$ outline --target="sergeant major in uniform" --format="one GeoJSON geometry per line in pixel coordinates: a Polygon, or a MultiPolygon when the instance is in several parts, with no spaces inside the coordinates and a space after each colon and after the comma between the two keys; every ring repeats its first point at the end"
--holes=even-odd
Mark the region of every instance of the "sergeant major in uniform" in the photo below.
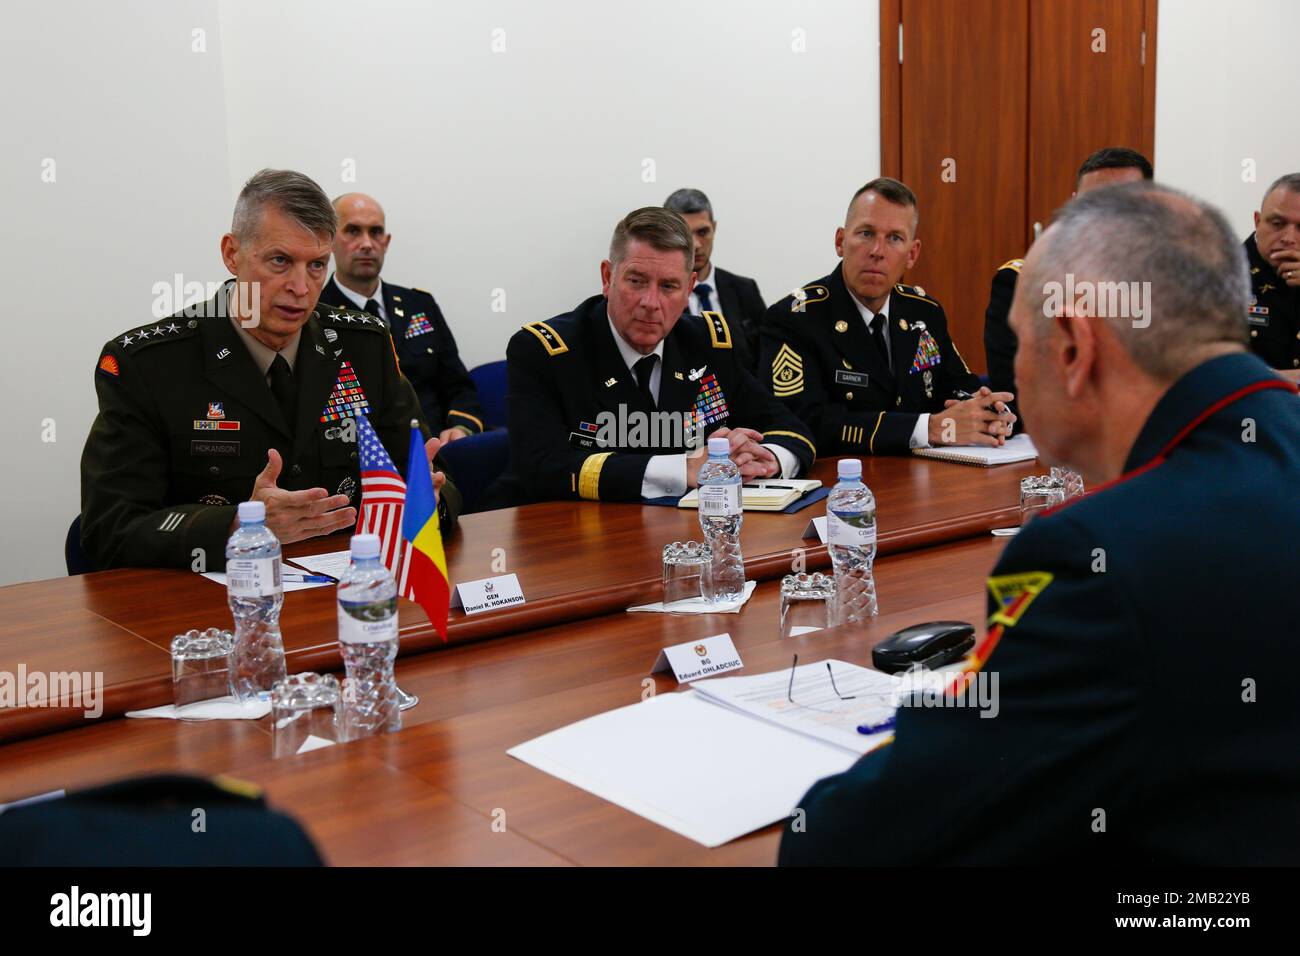
{"type": "MultiPolygon", "coordinates": [[[[82,544],[91,560],[101,568],[134,565],[221,569],[238,502],[253,499],[265,501],[267,524],[284,544],[346,528],[356,523],[360,479],[354,417],[365,413],[395,463],[406,465],[411,420],[421,417],[415,394],[398,370],[391,336],[383,321],[355,311],[317,307],[336,217],[318,185],[298,172],[263,170],[248,181],[237,200],[231,233],[222,238],[222,259],[236,278],[205,304],[121,334],[104,346],[94,377],[100,406],[82,455],[82,544]]],[[[435,476],[444,527],[459,514],[459,494],[439,471],[435,476]]],[[[432,457],[441,443],[430,438],[426,448],[432,457]]]]}
{"type": "Polygon", "coordinates": [[[859,189],[850,202],[844,226],[836,230],[835,247],[843,262],[829,275],[788,295],[769,309],[763,327],[761,369],[774,394],[811,426],[822,454],[898,453],[939,444],[1002,444],[1015,418],[1004,405],[1014,396],[982,389],[951,341],[943,308],[920,288],[901,284],[903,273],[916,263],[921,243],[915,236],[918,216],[915,195],[902,182],[880,177],[859,189]]]}
{"type": "Polygon", "coordinates": [[[773,398],[737,358],[732,329],[720,314],[682,315],[693,283],[693,246],[690,230],[679,214],[656,206],[630,212],[615,228],[608,259],[601,264],[603,294],[589,298],[569,314],[529,324],[513,336],[507,349],[511,464],[494,496],[508,503],[565,498],[624,501],[679,495],[694,486],[708,434],[727,436],[743,478],[793,477],[810,467],[816,452],[808,430],[773,398]]]}

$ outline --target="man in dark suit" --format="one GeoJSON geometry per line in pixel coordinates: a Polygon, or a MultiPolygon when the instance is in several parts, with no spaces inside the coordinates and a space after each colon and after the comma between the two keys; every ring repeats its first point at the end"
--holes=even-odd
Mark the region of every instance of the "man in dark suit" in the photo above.
{"type": "Polygon", "coordinates": [[[601,263],[602,294],[589,298],[570,313],[526,325],[512,337],[507,348],[511,462],[492,497],[506,504],[553,499],[632,501],[683,494],[696,483],[708,436],[728,436],[732,455],[744,478],[794,477],[808,469],[816,455],[809,433],[738,361],[731,325],[717,312],[703,317],[683,313],[692,283],[692,237],[682,217],[658,206],[630,212],[615,228],[608,259],[601,263]]]}
{"type": "Polygon", "coordinates": [[[710,200],[701,190],[686,188],[674,191],[665,202],[665,207],[679,214],[686,221],[694,239],[694,270],[697,277],[689,298],[689,313],[700,316],[709,311],[720,313],[726,320],[734,335],[737,358],[743,367],[756,374],[759,351],[759,331],[766,308],[756,280],[723,270],[712,264],[712,251],[717,229],[710,200]]]}
{"type": "Polygon", "coordinates": [[[392,235],[386,231],[384,210],[372,197],[359,193],[348,193],[333,201],[340,224],[332,245],[336,271],[321,290],[321,303],[341,308],[358,309],[385,320],[391,328],[402,373],[412,382],[428,423],[444,443],[484,431],[483,413],[474,384],[459,355],[455,338],[432,294],[421,289],[401,287],[381,281],[380,274],[392,235]]]}
{"type": "MultiPolygon", "coordinates": [[[[1015,335],[1010,328],[1008,318],[1019,272],[1023,264],[1023,259],[1012,259],[999,266],[993,279],[983,334],[990,385],[995,390],[1017,393],[1013,366],[1017,344],[1015,335]]],[[[1139,152],[1123,147],[1109,147],[1092,152],[1077,171],[1075,197],[1096,188],[1153,178],[1151,163],[1139,152]]],[[[1019,406],[1013,400],[1011,410],[1019,415],[1019,406]]],[[[1027,423],[1021,421],[1020,428],[1027,431],[1027,423]]]]}
{"type": "Polygon", "coordinates": [[[1252,285],[1247,321],[1250,327],[1251,347],[1255,354],[1291,381],[1300,379],[1300,172],[1278,178],[1269,188],[1259,210],[1254,214],[1255,232],[1244,241],[1252,285]]]}
{"type": "Polygon", "coordinates": [[[903,285],[900,279],[919,257],[916,198],[910,189],[896,180],[881,177],[861,187],[850,202],[844,225],[836,230],[835,247],[843,262],[832,273],[772,305],[762,328],[762,378],[782,401],[812,428],[822,455],[902,453],[939,444],[1002,444],[1015,421],[1003,412],[1011,394],[991,394],[968,369],[949,336],[942,306],[918,287],[903,285]]]}
{"type": "Polygon", "coordinates": [[[893,740],[806,793],[780,847],[784,864],[998,863],[1289,864],[1300,862],[1299,699],[1290,682],[1300,604],[1288,560],[1300,535],[1300,511],[1282,490],[1300,485],[1300,404],[1295,388],[1246,351],[1247,268],[1240,246],[1223,215],[1193,198],[1146,182],[1090,192],[1068,204],[1026,257],[1010,320],[1019,340],[1016,375],[1042,458],[1082,472],[1092,492],[1034,518],[1007,546],[989,581],[989,629],[954,682],[965,694],[929,694],[928,705],[970,702],[970,684],[992,690],[991,707],[900,706],[893,740]],[[1102,283],[1131,283],[1129,299],[1097,295],[1102,283]]]}
{"type": "MultiPolygon", "coordinates": [[[[406,472],[412,420],[421,418],[419,404],[409,382],[399,373],[387,325],[360,312],[318,306],[335,224],[334,210],[316,182],[293,171],[263,170],[249,180],[237,200],[231,232],[221,238],[223,261],[235,278],[207,301],[113,337],[104,345],[94,374],[99,407],[82,455],[82,546],[98,569],[125,566],[161,566],[208,570],[224,569],[224,549],[241,500],[260,500],[266,504],[266,524],[285,544],[354,526],[361,497],[356,418],[364,413],[399,471],[406,472]]],[[[434,475],[443,527],[448,530],[460,511],[460,496],[440,471],[434,475]]],[[[431,461],[442,443],[425,433],[431,461]]]]}

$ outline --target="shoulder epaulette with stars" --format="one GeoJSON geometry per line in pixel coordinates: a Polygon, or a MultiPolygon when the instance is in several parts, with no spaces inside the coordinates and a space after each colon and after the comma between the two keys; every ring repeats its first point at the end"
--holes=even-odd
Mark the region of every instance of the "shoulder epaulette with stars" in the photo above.
{"type": "Polygon", "coordinates": [[[997,271],[1009,269],[1019,274],[1023,266],[1023,259],[1013,259],[1005,262],[998,267],[997,271]]]}
{"type": "Polygon", "coordinates": [[[557,332],[545,321],[536,321],[527,324],[522,327],[532,333],[541,343],[549,356],[553,357],[568,352],[568,346],[557,332]]]}
{"type": "Polygon", "coordinates": [[[338,327],[358,329],[365,329],[371,331],[388,331],[388,325],[383,319],[356,310],[332,308],[319,308],[317,313],[322,322],[338,327]]]}
{"type": "Polygon", "coordinates": [[[905,297],[917,299],[937,307],[939,304],[936,300],[928,296],[922,287],[918,286],[910,286],[902,284],[898,284],[894,287],[896,292],[905,297]]]}
{"type": "Polygon", "coordinates": [[[732,349],[733,345],[730,331],[725,319],[720,313],[709,311],[704,311],[703,316],[706,321],[712,344],[715,349],[732,349]]]}
{"type": "Polygon", "coordinates": [[[829,290],[824,284],[813,284],[795,290],[791,295],[791,313],[804,312],[807,306],[829,300],[829,290]]]}
{"type": "Polygon", "coordinates": [[[135,328],[116,337],[113,341],[117,346],[133,353],[145,346],[166,341],[174,341],[190,337],[198,333],[198,319],[187,319],[182,316],[173,316],[135,328]]]}

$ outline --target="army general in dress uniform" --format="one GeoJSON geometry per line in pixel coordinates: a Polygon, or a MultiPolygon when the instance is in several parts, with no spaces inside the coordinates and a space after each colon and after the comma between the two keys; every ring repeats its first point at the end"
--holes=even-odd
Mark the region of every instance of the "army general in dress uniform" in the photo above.
{"type": "Polygon", "coordinates": [[[560,498],[623,501],[682,495],[695,484],[707,437],[720,434],[730,438],[732,456],[744,478],[793,477],[808,470],[816,454],[809,431],[771,396],[738,359],[732,328],[720,314],[682,315],[693,281],[693,239],[681,215],[661,207],[649,207],[632,212],[616,226],[608,259],[601,264],[603,294],[589,298],[568,314],[527,325],[512,337],[507,350],[511,456],[509,469],[493,495],[504,504],[560,498]]]}
{"type": "Polygon", "coordinates": [[[360,310],[384,319],[392,331],[401,370],[416,390],[426,421],[444,443],[484,431],[484,416],[475,385],[459,355],[456,340],[434,297],[423,289],[400,287],[379,278],[392,235],[387,232],[383,208],[371,196],[350,192],[333,201],[339,222],[332,249],[337,270],[321,291],[321,302],[335,307],[360,310]]]}
{"type": "Polygon", "coordinates": [[[1278,178],[1269,188],[1260,209],[1255,214],[1256,230],[1244,243],[1249,266],[1252,290],[1247,315],[1252,349],[1259,357],[1295,382],[1300,366],[1300,172],[1278,178]]]}
{"type": "MultiPolygon", "coordinates": [[[[82,545],[97,567],[164,566],[212,570],[224,567],[224,550],[240,500],[265,501],[267,524],[284,544],[350,527],[356,522],[361,490],[355,416],[364,413],[400,471],[407,465],[411,420],[421,418],[416,395],[398,370],[391,334],[383,322],[358,311],[317,306],[335,223],[333,208],[315,182],[295,172],[264,170],[248,181],[237,202],[232,229],[222,240],[223,259],[237,280],[223,286],[211,301],[120,334],[104,346],[95,373],[99,407],[82,455],[82,545]]],[[[441,518],[446,528],[460,512],[460,494],[437,472],[441,518]]],[[[432,456],[440,445],[432,438],[426,446],[432,456]]]]}
{"type": "Polygon", "coordinates": [[[843,262],[831,274],[772,305],[763,324],[761,371],[774,394],[811,427],[822,455],[899,453],[940,444],[1002,444],[1015,419],[1004,404],[1014,396],[982,389],[951,341],[943,308],[921,289],[899,282],[919,256],[916,199],[911,190],[898,181],[882,177],[863,186],[850,203],[844,226],[836,230],[835,247],[843,262]]]}
{"type": "Polygon", "coordinates": [[[1300,485],[1300,403],[1295,388],[1246,351],[1247,273],[1238,241],[1222,215],[1196,200],[1146,182],[1093,191],[1067,205],[1027,256],[1010,318],[1020,342],[1015,371],[1042,458],[1082,472],[1092,492],[1032,519],[1008,545],[989,578],[989,627],[958,680],[977,682],[960,695],[933,694],[898,709],[894,740],[806,793],[780,844],[782,864],[1054,864],[1295,865],[1300,859],[1299,699],[1291,679],[1300,602],[1288,556],[1300,534],[1300,511],[1282,490],[1300,485]],[[1043,289],[1069,274],[1091,281],[1127,281],[1134,273],[1151,282],[1149,325],[1048,299],[1043,289]]]}

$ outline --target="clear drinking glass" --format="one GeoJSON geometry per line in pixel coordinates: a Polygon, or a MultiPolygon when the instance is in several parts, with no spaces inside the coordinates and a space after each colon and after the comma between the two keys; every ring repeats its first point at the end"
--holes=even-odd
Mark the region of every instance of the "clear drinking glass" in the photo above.
{"type": "Polygon", "coordinates": [[[666,608],[671,604],[685,600],[698,599],[708,592],[708,586],[711,576],[711,553],[708,544],[694,541],[676,541],[663,547],[663,602],[666,608]]]}
{"type": "Polygon", "coordinates": [[[1078,472],[1059,466],[1052,466],[1051,471],[1051,478],[1060,480],[1063,484],[1066,500],[1081,496],[1085,493],[1083,477],[1078,472]]]}
{"type": "Polygon", "coordinates": [[[833,577],[817,572],[786,575],[781,582],[780,615],[780,635],[783,639],[803,632],[807,629],[819,629],[833,625],[835,610],[835,585],[833,577]]]}
{"type": "Polygon", "coordinates": [[[322,746],[326,743],[336,743],[341,740],[339,712],[340,696],[339,684],[336,677],[308,672],[288,676],[274,685],[271,693],[273,725],[273,758],[298,754],[305,745],[322,746]]]}
{"type": "Polygon", "coordinates": [[[1022,479],[1020,486],[1020,510],[1022,527],[1041,511],[1055,506],[1065,501],[1065,484],[1061,479],[1050,476],[1033,476],[1022,479]]]}
{"type": "Polygon", "coordinates": [[[231,694],[229,659],[233,645],[232,631],[213,628],[201,631],[193,629],[172,639],[171,648],[173,679],[173,697],[175,706],[180,707],[190,703],[224,697],[231,694]]]}

